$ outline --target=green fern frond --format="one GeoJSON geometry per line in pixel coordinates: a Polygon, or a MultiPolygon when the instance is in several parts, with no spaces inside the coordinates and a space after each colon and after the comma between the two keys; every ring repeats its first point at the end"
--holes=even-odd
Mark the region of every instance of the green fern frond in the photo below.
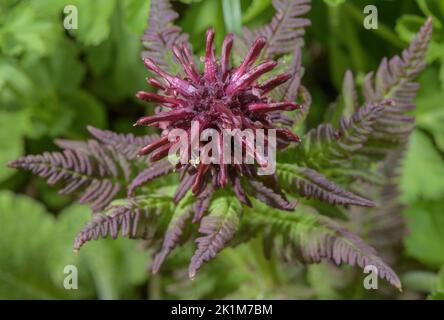
{"type": "Polygon", "coordinates": [[[88,241],[106,237],[117,238],[119,234],[125,237],[147,240],[149,242],[156,243],[163,237],[165,229],[168,224],[173,212],[173,205],[171,196],[160,194],[152,194],[152,195],[114,201],[110,207],[101,213],[94,213],[91,220],[86,225],[79,233],[74,242],[74,250],[79,251],[82,246],[88,241]]]}
{"type": "Polygon", "coordinates": [[[330,259],[338,265],[347,264],[364,268],[368,265],[376,266],[380,279],[385,279],[396,288],[401,289],[401,283],[395,272],[379,258],[375,250],[369,246],[360,238],[325,216],[321,216],[312,208],[300,205],[291,213],[270,209],[255,202],[255,210],[247,209],[244,216],[249,218],[243,220],[241,231],[255,234],[259,231],[263,233],[264,241],[270,243],[265,248],[273,249],[278,255],[287,260],[295,259],[304,261],[308,263],[316,263],[324,259],[330,259]]]}
{"type": "Polygon", "coordinates": [[[214,258],[226,245],[233,237],[238,227],[242,210],[240,202],[233,196],[224,195],[214,199],[210,205],[208,214],[202,220],[198,231],[204,235],[196,239],[197,249],[192,258],[189,268],[189,277],[193,279],[197,271],[202,265],[204,263],[214,258]]]}

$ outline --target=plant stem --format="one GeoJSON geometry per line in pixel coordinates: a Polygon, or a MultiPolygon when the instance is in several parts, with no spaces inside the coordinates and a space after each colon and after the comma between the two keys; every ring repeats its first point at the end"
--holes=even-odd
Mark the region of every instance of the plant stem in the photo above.
{"type": "Polygon", "coordinates": [[[150,300],[160,300],[162,299],[162,295],[161,290],[162,290],[161,283],[161,276],[156,274],[157,275],[151,275],[148,282],[148,296],[150,300]]]}
{"type": "Polygon", "coordinates": [[[281,285],[281,280],[279,274],[277,270],[276,260],[272,256],[270,259],[266,259],[263,253],[263,245],[261,237],[258,237],[251,240],[250,245],[251,251],[255,261],[260,271],[263,275],[266,280],[267,286],[272,287],[281,285]]]}

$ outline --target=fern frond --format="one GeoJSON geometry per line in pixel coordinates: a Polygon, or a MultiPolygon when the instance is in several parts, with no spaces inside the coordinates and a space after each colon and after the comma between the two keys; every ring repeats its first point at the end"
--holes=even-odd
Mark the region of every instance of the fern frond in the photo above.
{"type": "Polygon", "coordinates": [[[391,101],[384,101],[380,103],[369,104],[359,109],[350,119],[342,118],[339,130],[335,130],[331,124],[323,124],[311,130],[307,134],[304,146],[304,161],[314,167],[321,165],[322,166],[337,165],[347,160],[366,143],[373,131],[373,127],[386,107],[391,104],[391,101]]]}
{"type": "Polygon", "coordinates": [[[176,207],[167,228],[163,241],[162,245],[159,251],[155,254],[154,259],[151,266],[151,269],[154,274],[158,272],[161,267],[166,259],[172,251],[178,244],[183,234],[185,226],[191,219],[192,215],[192,203],[185,197],[176,207]]]}
{"type": "Polygon", "coordinates": [[[293,52],[296,47],[303,47],[304,43],[305,28],[311,25],[310,19],[300,17],[311,11],[311,0],[273,0],[273,5],[277,12],[269,24],[251,31],[247,28],[243,28],[243,38],[239,42],[238,50],[241,56],[245,56],[246,50],[254,41],[259,36],[266,36],[268,45],[264,48],[263,55],[264,58],[274,58],[281,55],[293,52]]]}
{"type": "Polygon", "coordinates": [[[338,265],[345,263],[352,266],[356,265],[364,269],[368,264],[377,267],[379,277],[386,280],[396,288],[401,289],[401,283],[395,272],[379,258],[373,248],[365,244],[363,240],[326,217],[318,215],[312,208],[299,205],[294,212],[290,213],[271,210],[263,206],[257,208],[255,204],[255,209],[244,212],[248,219],[243,220],[243,232],[250,230],[261,230],[265,239],[271,242],[272,247],[283,257],[301,259],[308,263],[316,263],[324,259],[330,259],[338,265]]]}
{"type": "Polygon", "coordinates": [[[295,113],[293,118],[296,125],[301,125],[305,120],[309,113],[312,102],[312,98],[310,93],[306,87],[301,85],[300,84],[298,91],[298,93],[296,99],[299,103],[300,107],[300,109],[295,113]]]}
{"type": "Polygon", "coordinates": [[[140,197],[123,200],[123,203],[110,206],[104,213],[94,213],[91,221],[87,223],[77,236],[74,242],[74,250],[78,252],[84,244],[89,241],[109,237],[116,239],[119,234],[124,237],[154,241],[158,241],[163,235],[162,230],[160,227],[161,223],[169,219],[169,213],[172,212],[171,197],[156,195],[152,195],[149,197],[140,197]]]}
{"type": "Polygon", "coordinates": [[[180,183],[173,197],[175,203],[177,203],[182,200],[182,199],[192,187],[193,184],[195,179],[195,176],[185,173],[185,174],[180,183]]]}
{"type": "Polygon", "coordinates": [[[191,219],[192,215],[192,211],[188,210],[180,213],[180,216],[176,217],[176,213],[173,217],[173,221],[171,222],[166,234],[160,251],[155,255],[151,268],[152,273],[155,274],[158,272],[166,259],[172,251],[178,244],[183,233],[183,229],[185,228],[185,224],[191,219]]]}
{"type": "Polygon", "coordinates": [[[302,67],[301,63],[302,58],[301,47],[297,46],[295,49],[293,54],[291,63],[288,66],[284,72],[287,73],[291,76],[290,80],[281,85],[277,87],[271,91],[271,96],[277,101],[295,101],[297,97],[299,88],[301,83],[302,71],[302,67]]]}
{"type": "Polygon", "coordinates": [[[355,84],[353,73],[349,70],[347,70],[344,77],[341,94],[336,102],[330,107],[331,114],[329,117],[330,122],[336,127],[340,122],[341,118],[350,119],[355,113],[359,106],[358,101],[358,97],[356,89],[355,84]]]}
{"type": "Polygon", "coordinates": [[[400,203],[399,198],[400,193],[398,185],[400,167],[399,165],[403,157],[404,150],[400,149],[390,153],[382,164],[379,171],[382,177],[383,184],[378,185],[365,183],[361,188],[366,194],[370,194],[376,199],[378,199],[376,207],[370,210],[362,210],[358,208],[352,208],[350,211],[351,222],[350,223],[351,228],[368,239],[368,243],[377,249],[385,260],[391,262],[395,260],[399,255],[400,250],[405,233],[404,220],[402,213],[404,205],[400,203]]]}
{"type": "Polygon", "coordinates": [[[159,138],[157,134],[148,135],[137,137],[131,133],[127,134],[121,134],[117,133],[107,130],[103,130],[96,128],[92,126],[88,126],[87,128],[89,132],[93,135],[93,137],[102,143],[113,148],[117,152],[125,156],[129,160],[135,159],[139,151],[145,146],[153,142],[159,138]]]}
{"type": "Polygon", "coordinates": [[[119,192],[124,189],[129,180],[131,173],[131,168],[128,162],[118,154],[111,149],[101,145],[96,140],[91,140],[86,144],[82,145],[80,149],[67,149],[62,152],[46,152],[41,155],[29,155],[9,163],[10,167],[27,170],[41,177],[46,178],[49,185],[54,185],[59,182],[64,184],[63,188],[58,192],[61,194],[71,194],[77,191],[84,190],[79,200],[80,203],[90,203],[93,210],[98,211],[106,207],[119,192]]]}
{"type": "Polygon", "coordinates": [[[148,28],[144,30],[144,34],[142,37],[142,42],[146,50],[142,52],[142,58],[149,58],[164,70],[174,73],[175,75],[178,64],[171,53],[174,43],[179,45],[188,42],[188,35],[182,32],[181,28],[174,25],[174,21],[178,18],[178,14],[170,8],[171,6],[168,0],[151,0],[150,13],[148,21],[148,28]]]}
{"type": "Polygon", "coordinates": [[[89,153],[88,141],[75,140],[61,139],[55,139],[53,143],[62,149],[69,149],[74,150],[81,151],[85,153],[89,153]]]}
{"type": "Polygon", "coordinates": [[[213,185],[209,184],[201,194],[197,197],[196,202],[193,209],[194,213],[193,223],[200,221],[203,216],[207,211],[208,209],[214,193],[215,189],[213,185]]]}
{"type": "Polygon", "coordinates": [[[363,86],[363,94],[367,102],[377,102],[386,99],[392,99],[402,106],[411,104],[415,96],[418,85],[412,81],[425,67],[425,58],[430,40],[432,35],[432,19],[429,18],[416,36],[412,41],[408,49],[404,50],[401,57],[395,56],[389,60],[384,57],[376,73],[375,79],[373,72],[367,74],[363,86]]]}
{"type": "Polygon", "coordinates": [[[252,187],[254,196],[259,200],[264,203],[271,207],[282,210],[287,211],[291,211],[297,206],[297,201],[288,201],[284,194],[277,188],[273,188],[271,184],[267,184],[266,181],[255,180],[251,180],[248,184],[252,187]]]}
{"type": "Polygon", "coordinates": [[[362,151],[364,154],[381,158],[385,156],[389,150],[404,144],[414,127],[414,117],[406,115],[407,112],[415,108],[414,101],[419,84],[414,81],[415,77],[425,68],[425,58],[428,46],[430,42],[432,33],[432,21],[430,17],[421,29],[416,37],[412,41],[408,49],[404,50],[401,57],[397,56],[390,59],[383,59],[376,73],[369,73],[365,78],[362,88],[364,96],[367,102],[377,102],[386,99],[391,99],[395,102],[393,106],[385,109],[383,114],[379,118],[377,122],[373,125],[374,131],[369,138],[368,144],[362,151]]]}
{"type": "MultiPolygon", "coordinates": [[[[296,112],[292,113],[290,119],[292,121],[285,124],[289,126],[301,124],[305,119],[308,114],[312,101],[311,96],[307,88],[301,85],[301,81],[303,70],[301,63],[302,58],[301,53],[301,48],[297,47],[294,52],[292,61],[284,72],[292,76],[288,81],[272,90],[270,94],[273,99],[277,101],[297,101],[300,107],[296,112]]],[[[270,114],[271,119],[275,121],[272,114],[270,114]]],[[[283,115],[279,114],[281,118],[283,115]]]]}
{"type": "Polygon", "coordinates": [[[333,205],[351,205],[367,207],[372,207],[376,205],[373,202],[343,189],[331,181],[330,181],[323,175],[309,168],[300,168],[293,164],[283,164],[277,163],[277,173],[280,178],[285,184],[285,190],[290,191],[295,191],[300,195],[308,199],[314,199],[326,202],[333,205]]]}
{"type": "Polygon", "coordinates": [[[209,210],[209,214],[202,219],[199,229],[199,233],[205,234],[195,240],[198,246],[191,260],[189,267],[189,276],[192,280],[203,263],[213,259],[226,245],[232,238],[237,229],[239,223],[242,207],[235,197],[221,196],[212,201],[209,210]]]}
{"type": "Polygon", "coordinates": [[[128,196],[132,196],[135,193],[136,189],[158,177],[168,174],[174,170],[174,166],[167,160],[161,160],[163,161],[158,161],[151,164],[147,168],[142,171],[136,176],[128,187],[128,196]]]}

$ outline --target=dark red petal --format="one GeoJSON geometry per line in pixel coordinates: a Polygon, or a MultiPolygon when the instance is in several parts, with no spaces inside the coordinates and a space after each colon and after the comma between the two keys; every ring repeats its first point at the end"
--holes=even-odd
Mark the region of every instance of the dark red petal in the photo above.
{"type": "Polygon", "coordinates": [[[176,121],[185,118],[191,114],[190,110],[186,109],[179,109],[171,111],[165,112],[164,112],[151,116],[144,117],[138,120],[135,125],[149,125],[157,122],[164,121],[176,121]]]}
{"type": "Polygon", "coordinates": [[[154,78],[147,78],[147,82],[152,86],[161,90],[167,90],[167,86],[156,79],[154,78]]]}
{"type": "Polygon", "coordinates": [[[162,104],[170,104],[175,106],[184,104],[184,101],[175,98],[169,97],[164,96],[153,93],[141,91],[139,91],[136,95],[137,98],[144,101],[161,103],[162,104]]]}
{"type": "Polygon", "coordinates": [[[208,165],[201,163],[200,163],[197,170],[196,175],[196,177],[192,187],[192,191],[195,196],[200,190],[202,186],[203,179],[203,175],[205,174],[209,167],[208,165]]]}
{"type": "Polygon", "coordinates": [[[237,80],[240,77],[254,64],[265,45],[266,45],[267,41],[265,37],[258,37],[252,45],[249,50],[246,57],[240,66],[237,68],[232,77],[233,81],[237,80]]]}
{"type": "Polygon", "coordinates": [[[157,161],[167,156],[169,152],[170,149],[174,143],[168,143],[160,147],[154,152],[152,153],[150,157],[150,161],[157,161]]]}
{"type": "Polygon", "coordinates": [[[270,71],[276,67],[277,62],[273,61],[267,61],[253,68],[236,80],[230,83],[230,85],[226,88],[226,92],[229,96],[249,86],[262,75],[270,71]]]}
{"type": "Polygon", "coordinates": [[[224,151],[224,136],[221,132],[219,135],[219,151],[218,149],[220,162],[219,169],[220,169],[218,177],[218,184],[222,187],[223,187],[228,183],[227,168],[225,164],[224,151]]]}
{"type": "Polygon", "coordinates": [[[234,37],[234,33],[229,33],[224,39],[222,46],[221,59],[221,72],[224,77],[229,68],[230,62],[231,51],[233,46],[234,37]]]}
{"type": "Polygon", "coordinates": [[[278,136],[285,139],[285,140],[293,142],[300,142],[300,137],[295,134],[288,129],[286,128],[278,128],[280,129],[276,129],[277,136],[278,136]]]}
{"type": "Polygon", "coordinates": [[[190,96],[198,90],[193,85],[188,82],[177,77],[171,75],[160,68],[150,59],[145,57],[144,62],[145,66],[150,70],[165,79],[169,84],[175,88],[182,94],[186,96],[190,96]]]}
{"type": "Polygon", "coordinates": [[[172,49],[174,54],[177,59],[181,64],[185,72],[190,79],[195,83],[199,83],[199,76],[197,73],[190,64],[188,60],[189,59],[184,58],[184,55],[183,50],[176,45],[175,46],[174,44],[172,49]]]}
{"type": "Polygon", "coordinates": [[[261,114],[269,112],[277,111],[281,110],[282,111],[290,111],[295,110],[300,108],[300,105],[290,102],[280,102],[276,103],[262,103],[252,104],[248,106],[248,110],[252,112],[261,114]]]}
{"type": "Polygon", "coordinates": [[[206,49],[205,62],[204,75],[207,80],[212,82],[216,80],[217,66],[215,57],[214,52],[214,38],[215,34],[214,30],[211,28],[207,30],[206,37],[206,49]]]}
{"type": "Polygon", "coordinates": [[[149,144],[140,150],[138,154],[140,155],[144,155],[148,154],[154,150],[164,145],[169,142],[168,137],[166,134],[165,136],[164,136],[149,144]]]}
{"type": "Polygon", "coordinates": [[[198,70],[194,63],[193,57],[188,47],[184,42],[182,45],[182,50],[185,56],[186,60],[193,70],[194,73],[199,74],[198,70]]]}
{"type": "Polygon", "coordinates": [[[282,74],[272,77],[257,87],[262,90],[263,95],[271,91],[275,88],[281,85],[293,77],[289,74],[282,74]]]}

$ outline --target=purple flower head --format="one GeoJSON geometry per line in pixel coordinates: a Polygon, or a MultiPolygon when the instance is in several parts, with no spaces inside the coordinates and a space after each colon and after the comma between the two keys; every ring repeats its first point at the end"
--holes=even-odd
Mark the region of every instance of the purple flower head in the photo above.
{"type": "MultiPolygon", "coordinates": [[[[277,149],[281,149],[293,142],[300,142],[299,137],[286,128],[276,124],[283,122],[282,111],[291,111],[299,108],[298,104],[291,102],[274,102],[268,95],[272,90],[290,79],[291,75],[286,73],[273,76],[264,82],[259,80],[262,76],[271,71],[277,66],[277,62],[270,60],[256,63],[261,52],[267,43],[265,37],[258,37],[251,46],[243,62],[237,67],[230,66],[230,58],[234,39],[233,34],[227,35],[223,42],[220,60],[215,57],[214,29],[209,29],[206,34],[206,43],[203,72],[200,72],[193,60],[191,52],[186,45],[173,45],[173,53],[182,66],[185,76],[174,76],[164,71],[149,58],[144,59],[145,66],[159,78],[149,78],[148,82],[163,93],[159,94],[141,91],[137,95],[138,99],[157,103],[167,110],[139,119],[135,125],[145,125],[156,126],[164,130],[161,137],[140,150],[139,155],[150,155],[150,160],[155,161],[166,157],[170,149],[178,141],[169,141],[168,134],[172,129],[183,129],[190,135],[192,121],[197,121],[200,131],[210,128],[219,131],[219,141],[223,141],[222,130],[227,129],[251,130],[262,129],[267,133],[270,129],[275,129],[277,149]]],[[[201,194],[210,181],[213,188],[223,187],[231,181],[238,196],[245,203],[249,203],[242,191],[238,175],[253,178],[257,175],[249,164],[225,164],[222,158],[219,165],[200,163],[196,165],[184,164],[177,165],[179,169],[191,176],[189,183],[195,195],[201,194]]],[[[246,143],[239,142],[245,152],[252,152],[257,163],[261,164],[262,159],[256,152],[249,150],[246,143]]]]}

